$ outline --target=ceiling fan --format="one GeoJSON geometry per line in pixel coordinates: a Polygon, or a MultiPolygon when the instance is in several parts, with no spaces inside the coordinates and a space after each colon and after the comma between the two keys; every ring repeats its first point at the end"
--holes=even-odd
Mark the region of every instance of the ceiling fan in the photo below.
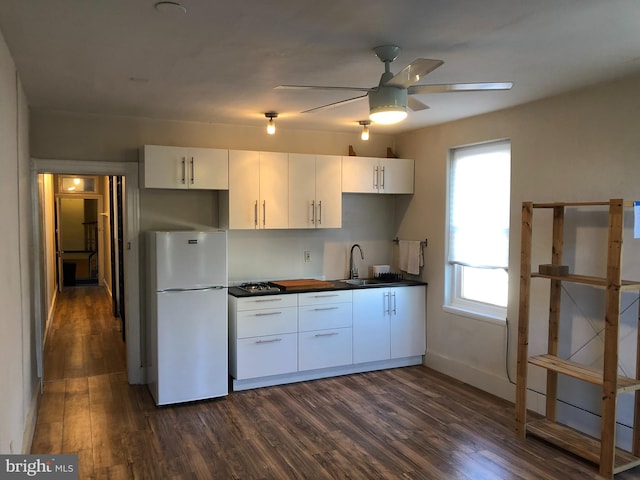
{"type": "Polygon", "coordinates": [[[305,85],[280,85],[274,88],[281,89],[296,89],[341,90],[366,92],[362,95],[305,110],[302,114],[345,104],[367,97],[369,98],[370,118],[373,122],[384,124],[396,123],[407,117],[407,108],[413,111],[423,110],[430,107],[410,96],[416,94],[425,94],[470,91],[507,90],[512,88],[513,82],[462,83],[442,84],[426,84],[416,85],[423,77],[443,64],[442,60],[425,59],[421,58],[415,60],[395,75],[390,70],[390,63],[397,58],[401,47],[390,45],[384,45],[373,48],[376,55],[385,65],[385,71],[382,75],[378,85],[370,88],[360,87],[327,86],[305,85]]]}

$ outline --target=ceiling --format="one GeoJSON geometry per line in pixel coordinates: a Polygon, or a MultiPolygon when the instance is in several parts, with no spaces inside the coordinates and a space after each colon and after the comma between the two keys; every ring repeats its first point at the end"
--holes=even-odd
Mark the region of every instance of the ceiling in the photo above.
{"type": "Polygon", "coordinates": [[[376,45],[395,44],[402,48],[391,69],[395,73],[416,58],[442,59],[445,64],[428,75],[422,83],[514,81],[511,91],[417,95],[418,99],[432,108],[410,114],[406,120],[393,126],[373,125],[371,130],[391,134],[497,110],[640,71],[640,2],[636,0],[405,0],[335,0],[312,1],[288,0],[238,0],[234,1],[178,0],[187,12],[162,13],[153,7],[157,0],[0,0],[0,28],[14,59],[31,108],[230,124],[265,125],[264,111],[277,111],[279,128],[358,131],[358,121],[368,118],[367,99],[310,113],[301,111],[358,95],[351,92],[275,90],[278,84],[300,84],[375,87],[385,67],[371,51],[376,45]]]}

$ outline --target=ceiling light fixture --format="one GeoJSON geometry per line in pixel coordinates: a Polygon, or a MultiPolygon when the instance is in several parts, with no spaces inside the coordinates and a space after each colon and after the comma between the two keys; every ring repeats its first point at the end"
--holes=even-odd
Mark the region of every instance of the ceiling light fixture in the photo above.
{"type": "Polygon", "coordinates": [[[369,117],[372,122],[383,124],[392,124],[397,123],[403,120],[407,117],[407,89],[403,89],[389,86],[381,86],[376,90],[370,91],[368,95],[370,108],[370,113],[369,117]]]}
{"type": "Polygon", "coordinates": [[[358,122],[363,128],[361,134],[361,139],[365,141],[370,139],[369,138],[369,126],[371,122],[368,120],[362,120],[358,122]]]}
{"type": "Polygon", "coordinates": [[[275,134],[276,130],[276,127],[274,122],[273,119],[278,117],[278,113],[274,112],[266,112],[264,116],[270,120],[268,120],[267,129],[267,133],[271,135],[275,134]]]}

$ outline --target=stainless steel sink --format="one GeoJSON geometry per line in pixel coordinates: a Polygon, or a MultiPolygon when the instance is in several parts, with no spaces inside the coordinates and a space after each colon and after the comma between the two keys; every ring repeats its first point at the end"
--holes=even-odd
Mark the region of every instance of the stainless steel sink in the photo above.
{"type": "Polygon", "coordinates": [[[345,283],[352,285],[360,286],[373,285],[380,285],[386,283],[383,281],[378,280],[374,279],[347,279],[343,280],[339,281],[345,283]]]}

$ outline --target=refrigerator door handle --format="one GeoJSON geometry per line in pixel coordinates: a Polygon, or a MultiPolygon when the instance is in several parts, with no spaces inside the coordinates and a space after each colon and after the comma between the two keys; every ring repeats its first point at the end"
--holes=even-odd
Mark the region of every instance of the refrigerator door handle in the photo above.
{"type": "Polygon", "coordinates": [[[192,291],[209,291],[220,290],[225,288],[227,287],[221,286],[206,286],[208,287],[194,288],[185,289],[183,288],[173,288],[161,290],[160,289],[157,293],[187,292],[192,291]]]}

